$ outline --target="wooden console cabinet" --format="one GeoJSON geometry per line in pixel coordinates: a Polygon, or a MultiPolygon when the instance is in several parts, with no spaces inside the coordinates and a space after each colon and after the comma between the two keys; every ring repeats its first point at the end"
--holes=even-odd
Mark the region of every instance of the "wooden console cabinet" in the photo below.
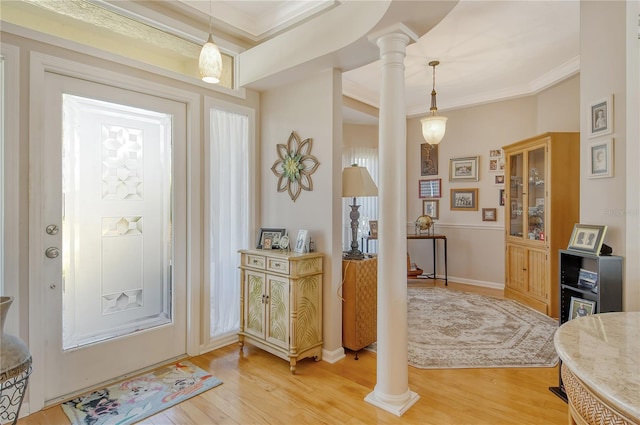
{"type": "Polygon", "coordinates": [[[552,317],[559,317],[558,257],[557,252],[567,246],[574,224],[579,222],[580,164],[580,146],[579,133],[547,133],[503,147],[505,156],[505,189],[506,195],[505,214],[505,295],[552,317]]]}
{"type": "Polygon", "coordinates": [[[297,360],[308,357],[314,357],[317,362],[322,359],[322,303],[323,255],[319,253],[300,254],[275,250],[257,250],[241,250],[241,283],[239,344],[242,351],[245,341],[250,343],[290,362],[290,371],[295,374],[297,360]]]}
{"type": "Polygon", "coordinates": [[[353,351],[357,351],[377,341],[377,258],[370,258],[361,260],[342,260],[343,285],[342,294],[343,334],[342,338],[343,346],[353,351]]]}

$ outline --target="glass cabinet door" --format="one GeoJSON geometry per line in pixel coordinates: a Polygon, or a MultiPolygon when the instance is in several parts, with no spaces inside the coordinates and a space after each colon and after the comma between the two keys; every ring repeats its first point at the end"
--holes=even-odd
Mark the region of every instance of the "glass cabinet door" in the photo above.
{"type": "Polygon", "coordinates": [[[528,183],[527,193],[525,197],[527,204],[527,215],[528,219],[527,236],[528,240],[535,240],[544,241],[546,233],[545,226],[545,194],[546,190],[545,179],[546,172],[545,167],[545,148],[541,147],[527,151],[528,183]]]}
{"type": "Polygon", "coordinates": [[[523,204],[523,186],[524,156],[521,152],[509,155],[508,159],[510,172],[509,177],[508,197],[510,205],[506,206],[510,212],[508,224],[508,234],[513,237],[523,237],[523,219],[522,214],[523,204]]]}

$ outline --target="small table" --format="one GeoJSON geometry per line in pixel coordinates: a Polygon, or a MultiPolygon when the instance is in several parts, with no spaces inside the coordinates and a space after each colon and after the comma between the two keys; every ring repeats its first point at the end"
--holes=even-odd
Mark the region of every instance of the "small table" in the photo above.
{"type": "MultiPolygon", "coordinates": [[[[433,273],[420,275],[426,278],[436,279],[437,254],[436,245],[436,241],[439,240],[443,241],[444,245],[445,284],[446,287],[448,284],[447,255],[447,238],[445,235],[437,234],[433,234],[431,235],[427,234],[415,235],[407,234],[406,238],[409,240],[418,239],[428,240],[432,240],[433,248],[433,273]]],[[[365,244],[365,252],[369,253],[369,240],[378,240],[377,236],[368,235],[363,237],[365,244]]]]}

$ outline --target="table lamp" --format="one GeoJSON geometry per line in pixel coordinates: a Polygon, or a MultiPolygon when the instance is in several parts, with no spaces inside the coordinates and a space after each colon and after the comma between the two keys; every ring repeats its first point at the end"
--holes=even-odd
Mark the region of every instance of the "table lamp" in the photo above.
{"type": "Polygon", "coordinates": [[[343,259],[364,259],[364,254],[358,249],[357,232],[360,214],[358,210],[361,205],[356,205],[356,197],[375,196],[379,195],[377,187],[366,168],[354,164],[343,170],[342,177],[342,197],[353,197],[353,202],[350,213],[352,238],[351,245],[351,250],[344,253],[343,259]]]}

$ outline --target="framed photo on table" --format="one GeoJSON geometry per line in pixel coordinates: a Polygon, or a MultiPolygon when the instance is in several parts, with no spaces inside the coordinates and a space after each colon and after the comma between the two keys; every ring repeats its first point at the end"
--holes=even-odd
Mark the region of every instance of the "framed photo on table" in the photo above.
{"type": "Polygon", "coordinates": [[[568,321],[574,319],[578,317],[582,317],[596,313],[596,303],[597,302],[576,297],[571,297],[570,304],[570,308],[568,321]]]}
{"type": "Polygon", "coordinates": [[[261,228],[259,234],[257,241],[257,249],[279,249],[279,244],[280,238],[286,234],[286,229],[282,228],[261,228]],[[271,242],[268,248],[265,247],[265,239],[269,239],[271,242]]]}
{"type": "Polygon", "coordinates": [[[570,250],[579,251],[599,255],[607,229],[607,225],[601,226],[595,225],[575,224],[567,249],[570,250]]]}
{"type": "Polygon", "coordinates": [[[469,157],[452,158],[450,159],[449,176],[449,181],[455,182],[456,181],[479,181],[479,175],[478,170],[479,156],[469,157]]]}
{"type": "Polygon", "coordinates": [[[293,251],[297,253],[304,253],[309,252],[309,237],[308,230],[301,229],[298,233],[293,251]]]}

